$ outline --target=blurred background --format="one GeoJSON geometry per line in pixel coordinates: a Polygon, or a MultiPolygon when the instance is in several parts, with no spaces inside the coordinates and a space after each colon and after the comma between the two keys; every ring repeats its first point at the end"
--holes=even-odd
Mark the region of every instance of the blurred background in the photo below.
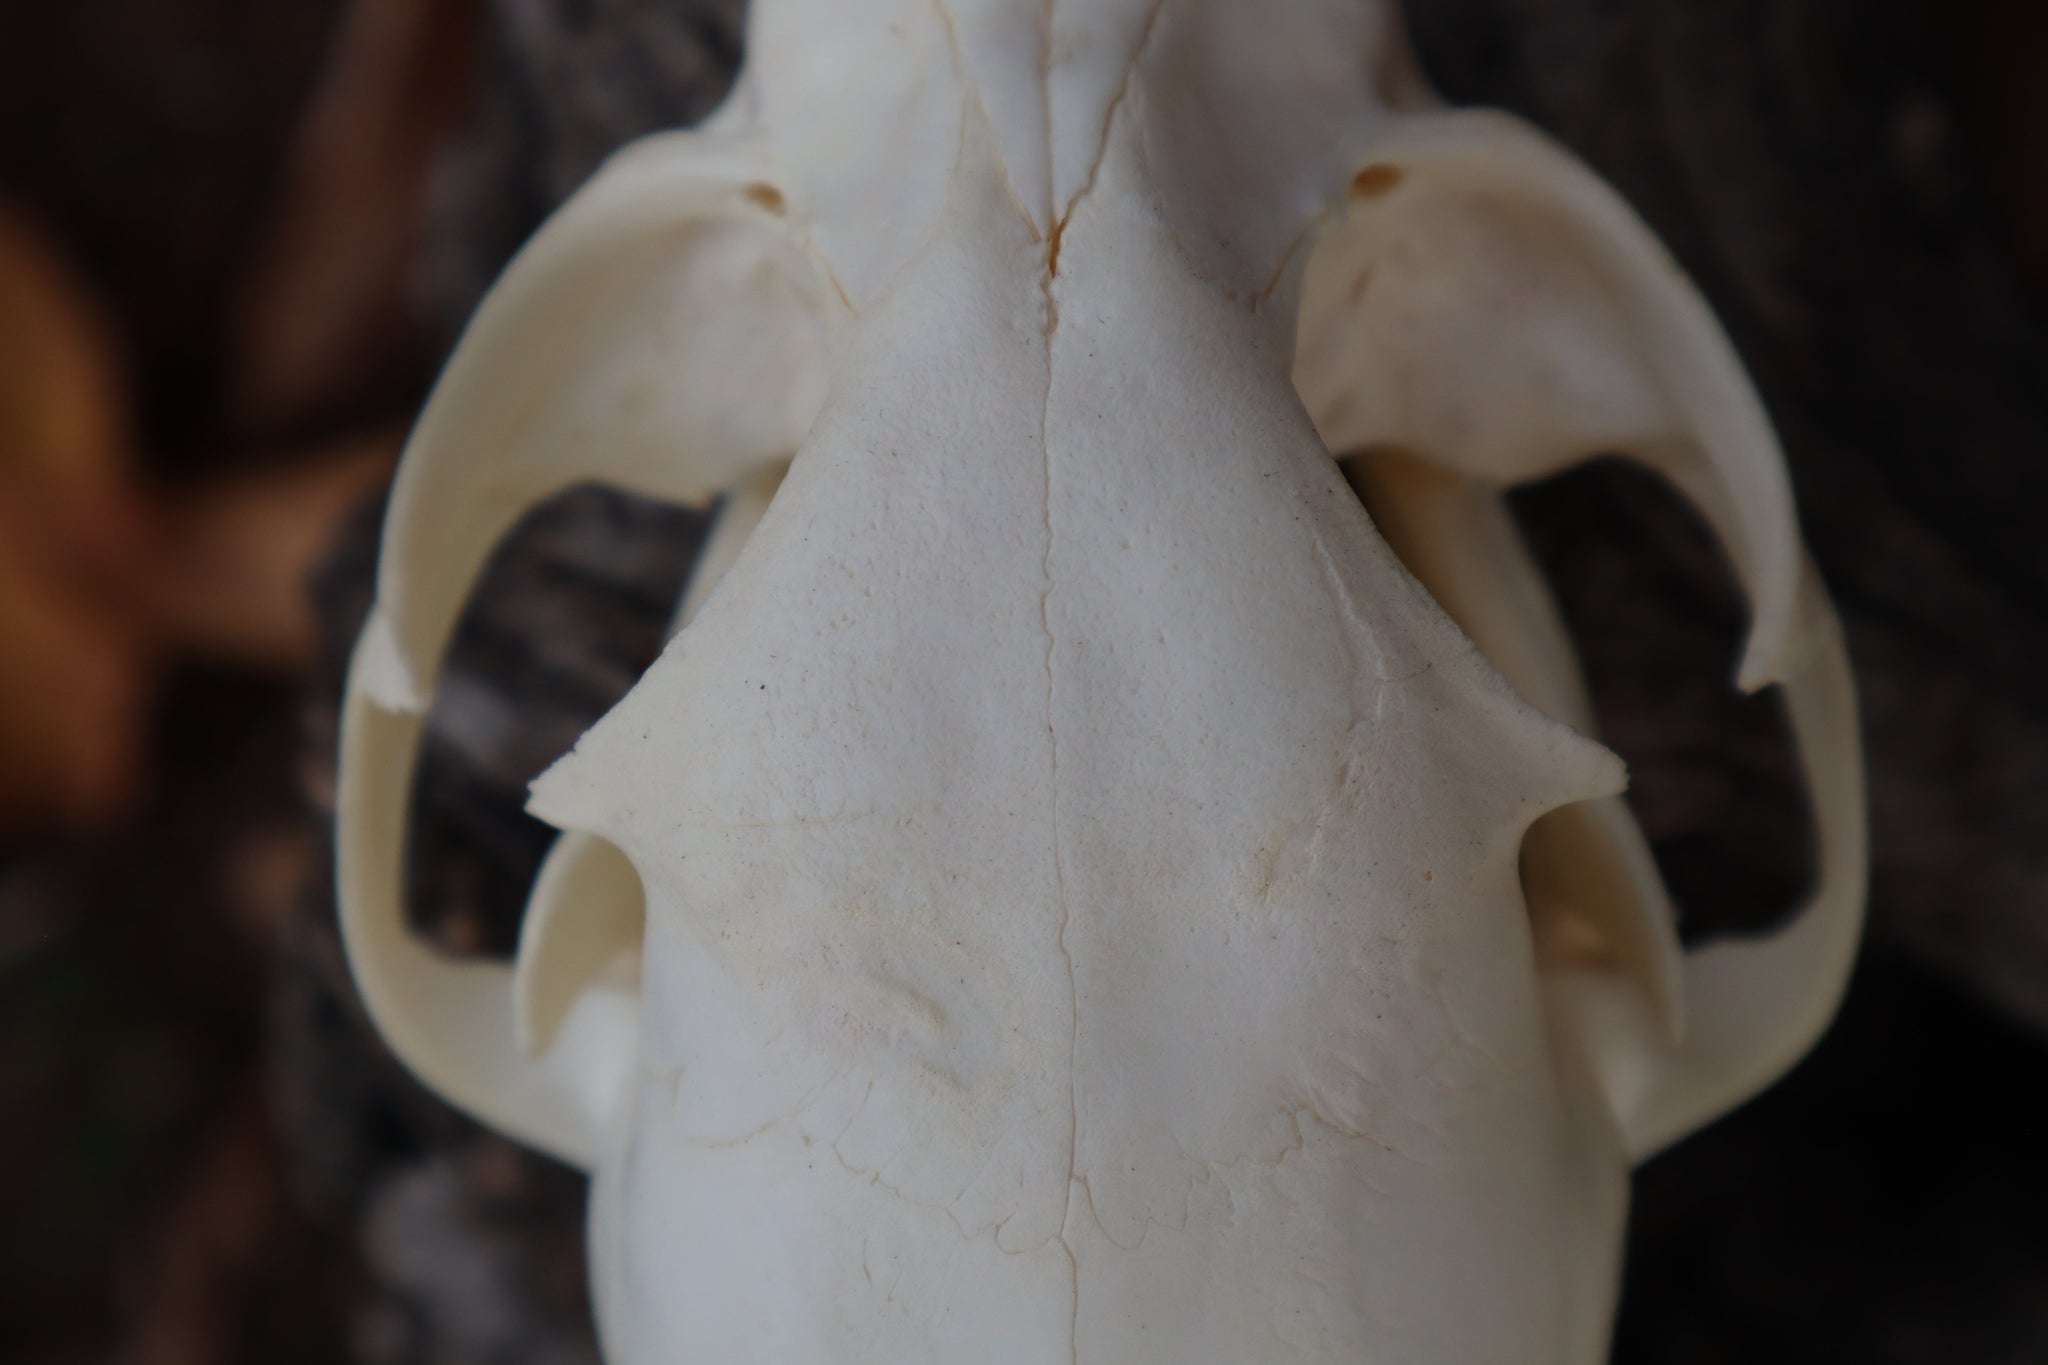
{"type": "MultiPolygon", "coordinates": [[[[339,669],[368,601],[382,491],[409,420],[462,322],[515,246],[621,141],[702,117],[742,56],[743,6],[729,0],[0,0],[0,1358],[34,1364],[590,1362],[577,1177],[480,1132],[411,1084],[368,1033],[338,957],[326,840],[339,669]]],[[[2048,5],[2011,0],[1407,0],[1424,67],[1453,101],[1515,108],[1577,148],[1649,217],[1719,309],[1782,428],[1812,547],[1842,606],[1863,689],[1876,847],[1870,946],[1840,1026],[1788,1083],[1642,1172],[1617,1356],[1622,1362],[2048,1362],[2048,720],[2048,5]]],[[[1808,881],[1806,822],[1773,706],[1727,693],[1742,610],[1702,529],[1653,481],[1606,462],[1518,496],[1517,508],[1586,651],[1606,736],[1636,770],[1633,798],[1698,939],[1766,924],[1808,881]]],[[[506,545],[476,599],[433,718],[411,872],[422,931],[461,951],[506,951],[548,831],[519,812],[522,788],[650,662],[703,530],[700,515],[585,489],[545,507],[506,545]]]]}

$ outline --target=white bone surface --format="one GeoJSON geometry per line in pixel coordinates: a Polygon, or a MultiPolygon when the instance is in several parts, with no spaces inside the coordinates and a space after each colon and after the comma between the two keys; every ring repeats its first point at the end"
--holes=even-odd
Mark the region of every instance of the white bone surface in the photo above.
{"type": "Polygon", "coordinates": [[[488,1121],[593,1171],[592,1274],[609,1359],[801,1365],[1287,1365],[1590,1365],[1605,1354],[1630,1163],[1767,1085],[1826,1025],[1853,956],[1862,894],[1861,788],[1848,675],[1819,584],[1803,566],[1780,454],[1712,317],[1623,204],[1563,152],[1508,118],[1437,110],[1385,4],[1206,0],[761,0],[742,86],[713,126],[625,152],[521,255],[478,316],[423,418],[394,493],[378,596],[345,714],[340,874],[350,954],[374,1017],[422,1078],[488,1121]],[[1505,487],[1616,447],[1650,461],[1694,497],[1722,537],[1756,612],[1742,682],[1785,682],[1821,829],[1821,891],[1784,932],[1687,956],[1560,624],[1499,500],[1505,487]],[[537,885],[517,968],[445,961],[404,933],[398,864],[413,749],[451,622],[489,544],[532,501],[585,477],[688,501],[738,489],[676,638],[631,694],[534,786],[533,810],[568,832],[537,885]]]}

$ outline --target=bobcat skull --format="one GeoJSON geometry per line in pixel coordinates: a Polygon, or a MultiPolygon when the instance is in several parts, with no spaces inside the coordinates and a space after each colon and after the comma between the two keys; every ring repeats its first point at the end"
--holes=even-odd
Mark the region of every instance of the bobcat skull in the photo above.
{"type": "Polygon", "coordinates": [[[340,879],[350,957],[375,1020],[421,1078],[487,1122],[595,1173],[592,1248],[601,1330],[613,1361],[785,1365],[1283,1365],[1287,1362],[1588,1365],[1605,1354],[1630,1163],[1749,1096],[1803,1052],[1835,1008],[1859,931],[1864,836],[1852,695],[1837,629],[1801,551],[1782,462],[1760,405],[1705,306],[1626,207],[1571,156],[1507,116],[1442,110],[1415,73],[1387,0],[760,0],[743,84],[713,124],[624,151],[523,252],[480,311],[423,416],[392,499],[377,606],[353,668],[344,739],[340,879]],[[1697,502],[1722,539],[1754,609],[1742,685],[1783,684],[1821,831],[1821,890],[1776,936],[1686,953],[1554,609],[1501,503],[1505,488],[1614,449],[1652,463],[1697,502]],[[675,501],[727,500],[677,637],[632,693],[534,786],[533,809],[566,831],[534,891],[517,966],[445,959],[405,933],[399,873],[411,769],[436,666],[469,584],[494,541],[535,500],[593,478],[675,501]]]}

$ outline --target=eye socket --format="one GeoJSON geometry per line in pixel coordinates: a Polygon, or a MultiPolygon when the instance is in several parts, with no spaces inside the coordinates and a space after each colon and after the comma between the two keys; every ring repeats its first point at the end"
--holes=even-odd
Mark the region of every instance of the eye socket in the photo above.
{"type": "Polygon", "coordinates": [[[1687,944],[1773,929],[1796,913],[1818,881],[1816,833],[1782,706],[1774,691],[1744,696],[1730,681],[1748,620],[1739,587],[1706,524],[1668,483],[1638,465],[1608,458],[1512,492],[1508,501],[1534,558],[1543,570],[1578,650],[1592,697],[1599,737],[1628,762],[1632,779],[1626,799],[1647,836],[1666,885],[1682,911],[1680,929],[1687,944]]]}
{"type": "Polygon", "coordinates": [[[525,812],[526,786],[629,690],[656,657],[711,520],[708,514],[586,485],[543,502],[521,520],[493,553],[460,619],[432,705],[413,794],[415,816],[407,855],[408,912],[414,929],[450,951],[510,956],[518,939],[522,909],[557,831],[525,812]]]}
{"type": "MultiPolygon", "coordinates": [[[[1647,837],[1663,883],[1683,912],[1679,931],[1687,943],[1772,929],[1803,901],[1817,876],[1815,832],[1782,708],[1773,694],[1743,696],[1731,684],[1746,622],[1741,591],[1708,527],[1666,481],[1630,462],[1603,459],[1513,491],[1503,501],[1393,451],[1370,451],[1345,460],[1346,475],[1397,556],[1483,649],[1514,648],[1518,658],[1490,657],[1525,690],[1558,670],[1537,646],[1547,630],[1482,628],[1482,615],[1558,613],[1576,658],[1563,668],[1586,681],[1592,708],[1584,712],[1573,680],[1528,699],[1571,724],[1587,726],[1630,764],[1628,807],[1647,837]],[[1420,500],[1477,498],[1495,502],[1458,529],[1485,544],[1478,564],[1431,542],[1432,521],[1414,514],[1420,500]]],[[[1597,925],[1544,923],[1538,933],[1571,954],[1610,955],[1597,925]]],[[[1543,875],[1570,878],[1574,868],[1552,864],[1543,875]]]]}

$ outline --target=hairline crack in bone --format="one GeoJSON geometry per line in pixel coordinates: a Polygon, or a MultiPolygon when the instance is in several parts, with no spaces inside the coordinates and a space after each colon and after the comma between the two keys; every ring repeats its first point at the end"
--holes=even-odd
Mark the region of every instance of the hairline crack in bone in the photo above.
{"type": "Polygon", "coordinates": [[[1388,4],[1203,0],[762,0],[741,85],[710,125],[626,148],[525,248],[478,312],[420,421],[391,499],[376,606],[353,664],[343,726],[338,872],[349,957],[373,1019],[421,1079],[492,1126],[594,1173],[590,1252],[600,1330],[612,1362],[1362,1362],[1590,1365],[1606,1355],[1630,1165],[1749,1097],[1802,1055],[1838,1005],[1860,931],[1865,838],[1853,695],[1838,629],[1800,545],[1783,463],[1761,406],[1708,309],[1621,200],[1566,152],[1505,114],[1443,109],[1419,78],[1388,4]],[[1819,830],[1819,889],[1778,932],[1689,951],[1592,716],[1571,643],[1502,502],[1506,489],[1608,450],[1644,460],[1693,500],[1718,535],[1753,607],[1740,684],[1783,690],[1819,830]],[[588,479],[724,510],[662,659],[534,788],[532,809],[565,831],[535,885],[515,965],[445,958],[405,930],[401,868],[412,770],[440,655],[483,557],[527,507],[588,479]]]}

